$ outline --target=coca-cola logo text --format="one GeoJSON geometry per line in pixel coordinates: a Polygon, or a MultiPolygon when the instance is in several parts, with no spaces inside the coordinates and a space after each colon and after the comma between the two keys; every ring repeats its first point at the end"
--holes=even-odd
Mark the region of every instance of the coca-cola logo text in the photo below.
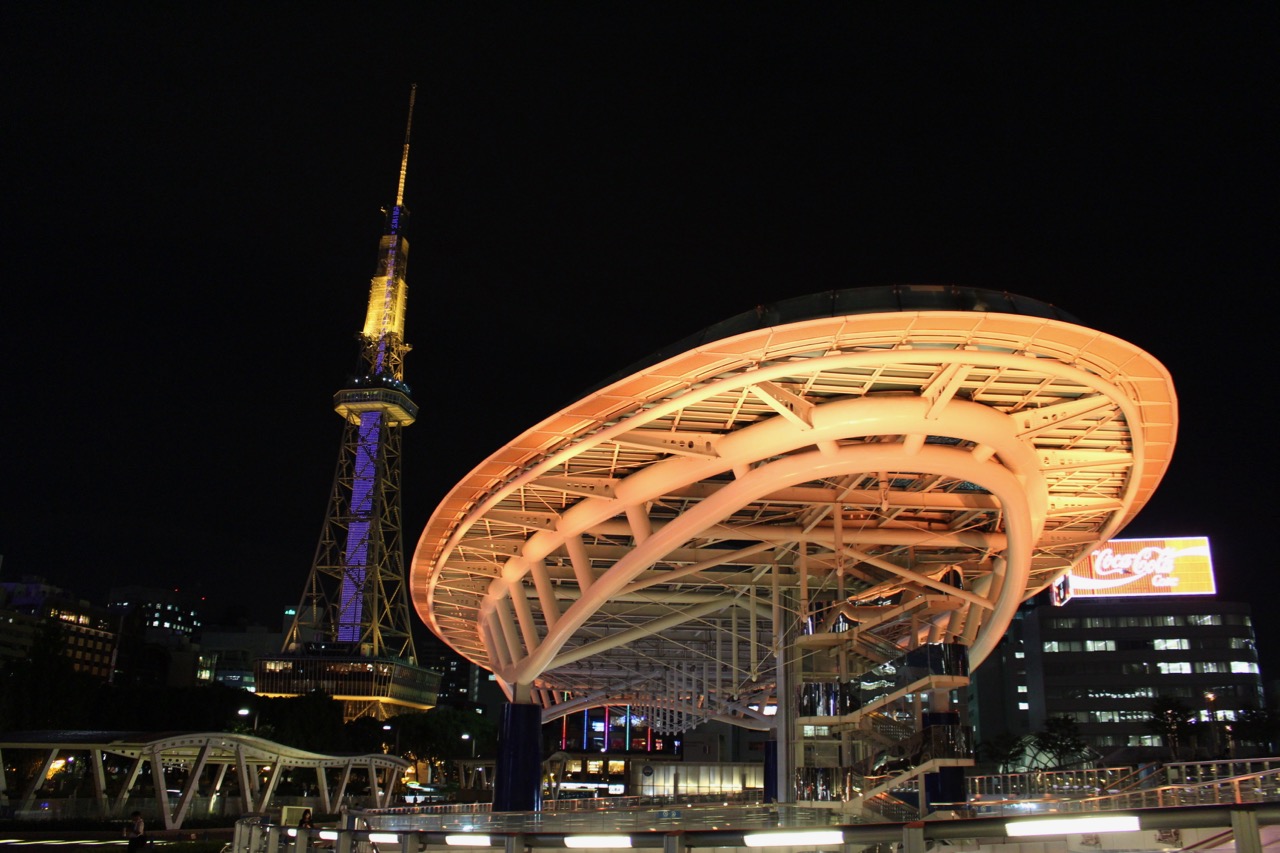
{"type": "Polygon", "coordinates": [[[1152,586],[1175,587],[1178,583],[1178,579],[1172,575],[1175,567],[1175,549],[1150,546],[1131,553],[1117,553],[1110,547],[1092,551],[1091,560],[1095,576],[1100,577],[1130,575],[1133,580],[1150,575],[1152,586]]]}

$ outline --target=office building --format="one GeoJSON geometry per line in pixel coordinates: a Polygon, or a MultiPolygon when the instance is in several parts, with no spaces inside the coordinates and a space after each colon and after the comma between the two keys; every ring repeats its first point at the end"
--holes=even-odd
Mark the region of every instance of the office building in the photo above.
{"type": "Polygon", "coordinates": [[[1099,548],[1056,585],[1023,606],[998,650],[974,675],[970,696],[970,717],[980,740],[992,741],[1004,735],[1023,736],[1044,730],[1050,719],[1065,717],[1073,723],[1092,758],[1117,763],[1174,758],[1219,757],[1258,748],[1233,735],[1231,725],[1266,706],[1249,604],[1221,600],[1215,595],[1208,539],[1114,540],[1099,548]],[[1149,723],[1160,706],[1184,707],[1191,722],[1183,742],[1172,744],[1149,723]]]}

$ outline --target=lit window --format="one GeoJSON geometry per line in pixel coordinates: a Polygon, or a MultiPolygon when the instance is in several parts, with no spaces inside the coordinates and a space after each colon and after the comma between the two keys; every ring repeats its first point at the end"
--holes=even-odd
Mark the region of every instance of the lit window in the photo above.
{"type": "Polygon", "coordinates": [[[1024,711],[1029,710],[1029,703],[1025,702],[1018,702],[1018,709],[1024,711]]]}

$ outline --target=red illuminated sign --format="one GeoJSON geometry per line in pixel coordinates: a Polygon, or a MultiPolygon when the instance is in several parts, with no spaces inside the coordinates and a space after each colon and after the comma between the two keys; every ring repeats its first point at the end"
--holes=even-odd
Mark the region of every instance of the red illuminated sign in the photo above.
{"type": "Polygon", "coordinates": [[[1054,586],[1053,595],[1055,603],[1063,603],[1070,597],[1104,597],[1166,595],[1195,595],[1214,594],[1216,590],[1208,540],[1205,536],[1168,539],[1111,540],[1099,546],[1073,567],[1070,573],[1054,586]]]}

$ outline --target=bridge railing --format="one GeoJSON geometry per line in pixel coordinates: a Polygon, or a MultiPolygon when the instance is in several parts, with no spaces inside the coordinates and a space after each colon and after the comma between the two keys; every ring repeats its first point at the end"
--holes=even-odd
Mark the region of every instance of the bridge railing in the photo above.
{"type": "MultiPolygon", "coordinates": [[[[741,814],[747,820],[739,824],[730,816],[713,828],[675,827],[658,832],[643,828],[622,829],[616,822],[616,812],[609,812],[596,821],[583,817],[554,827],[542,822],[535,813],[524,813],[525,821],[491,829],[429,831],[405,824],[384,829],[360,828],[305,830],[247,821],[240,823],[227,853],[302,853],[315,844],[335,853],[420,853],[427,850],[443,851],[461,845],[513,852],[538,847],[591,847],[598,849],[626,846],[661,848],[667,853],[678,853],[694,848],[727,848],[744,852],[762,843],[777,849],[813,850],[815,844],[859,850],[877,844],[900,842],[905,853],[925,853],[929,847],[959,839],[999,839],[1012,832],[1005,817],[980,816],[965,820],[909,821],[812,825],[811,821],[792,826],[785,842],[777,832],[788,827],[770,823],[771,829],[757,830],[759,815],[741,814]]],[[[1280,824],[1280,804],[1258,803],[1193,809],[1155,808],[1143,812],[1139,830],[1112,830],[1134,849],[1152,849],[1149,834],[1172,830],[1228,828],[1241,849],[1262,850],[1261,827],[1280,824]]],[[[1035,835],[1036,817],[1022,813],[1018,816],[1025,834],[1035,835]]],[[[1062,834],[1059,828],[1045,825],[1045,835],[1062,834]]],[[[1048,816],[1055,823],[1063,818],[1056,814],[1048,816]]]]}
{"type": "Polygon", "coordinates": [[[980,797],[969,801],[969,813],[982,817],[1035,814],[1037,808],[1050,809],[1058,813],[1078,813],[1120,810],[1280,802],[1280,766],[1274,768],[1228,778],[1219,778],[1181,784],[1163,784],[1084,796],[1044,796],[1037,799],[1018,798],[986,799],[980,797]]]}

